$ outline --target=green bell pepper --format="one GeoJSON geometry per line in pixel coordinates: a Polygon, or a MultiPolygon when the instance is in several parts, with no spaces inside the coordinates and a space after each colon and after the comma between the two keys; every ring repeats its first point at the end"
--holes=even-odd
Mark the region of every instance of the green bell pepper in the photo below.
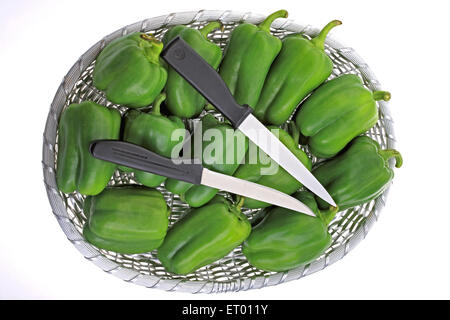
{"type": "Polygon", "coordinates": [[[278,125],[285,123],[302,100],[329,77],[332,71],[333,65],[332,61],[324,51],[324,45],[325,39],[330,30],[334,27],[341,24],[339,20],[334,20],[325,26],[319,34],[319,35],[311,40],[305,38],[301,35],[297,34],[285,37],[282,42],[282,49],[272,65],[264,85],[260,98],[254,108],[254,115],[263,122],[278,125]]]}
{"type": "MultiPolygon", "coordinates": [[[[291,194],[300,189],[302,185],[298,180],[294,178],[285,170],[276,164],[269,158],[266,164],[261,161],[261,154],[255,163],[249,159],[247,162],[242,164],[234,174],[235,177],[257,183],[280,191],[287,194],[291,194]],[[274,164],[276,165],[276,171],[264,174],[264,170],[269,171],[274,164]]],[[[278,129],[279,131],[279,139],[310,171],[312,168],[312,163],[311,161],[303,150],[299,148],[298,140],[299,138],[299,133],[293,122],[290,122],[290,126],[292,137],[285,131],[274,126],[270,126],[267,128],[271,130],[278,129]]],[[[246,198],[244,202],[244,207],[253,209],[266,207],[271,205],[268,203],[249,198],[246,198]]],[[[248,158],[250,152],[256,148],[249,147],[249,151],[247,152],[248,158]]],[[[261,150],[258,151],[267,157],[269,157],[261,150]]]]}
{"type": "MultiPolygon", "coordinates": [[[[156,99],[150,112],[146,113],[132,109],[127,112],[124,117],[123,140],[129,142],[142,146],[147,149],[165,157],[171,158],[175,148],[181,146],[184,140],[184,136],[177,135],[177,130],[184,133],[185,129],[184,124],[181,119],[175,116],[166,117],[160,113],[160,106],[166,97],[165,93],[161,93],[156,99]]],[[[158,186],[166,180],[166,177],[138,170],[132,170],[128,168],[120,167],[123,171],[134,171],[136,180],[146,186],[150,187],[154,187],[158,186]]]]}
{"type": "Polygon", "coordinates": [[[332,157],[341,151],[352,139],[370,129],[378,120],[378,112],[376,101],[382,99],[386,101],[390,100],[390,93],[383,91],[378,91],[372,92],[365,88],[360,78],[356,75],[350,74],[346,74],[327,82],[317,89],[301,106],[296,118],[296,123],[302,134],[306,137],[312,153],[316,156],[322,158],[328,158],[332,157]]]}
{"type": "Polygon", "coordinates": [[[337,212],[337,208],[332,207],[325,211],[319,210],[312,194],[306,191],[296,193],[295,197],[307,205],[316,215],[316,218],[280,207],[272,207],[265,216],[252,230],[251,234],[243,244],[243,252],[250,264],[259,269],[269,271],[286,271],[306,264],[318,258],[331,244],[332,240],[327,227],[337,212]]]}
{"type": "Polygon", "coordinates": [[[165,201],[163,196],[159,191],[138,186],[121,186],[119,187],[110,187],[106,189],[98,195],[87,197],[84,204],[84,212],[87,217],[87,221],[84,226],[83,233],[85,239],[96,247],[125,254],[133,254],[149,252],[161,245],[166,234],[169,222],[168,218],[170,211],[165,201]]]}
{"type": "Polygon", "coordinates": [[[262,23],[257,26],[247,23],[240,24],[232,32],[228,43],[225,49],[224,58],[219,69],[219,73],[238,103],[242,105],[246,104],[251,107],[255,107],[261,93],[267,74],[272,63],[280,51],[282,45],[280,39],[270,34],[270,27],[272,23],[276,18],[287,17],[288,13],[284,10],[280,10],[268,16],[262,23]]]}
{"type": "MultiPolygon", "coordinates": [[[[361,136],[354,139],[343,153],[334,158],[327,161],[323,162],[317,167],[313,169],[312,173],[327,190],[341,210],[344,210],[370,201],[376,198],[384,192],[394,176],[394,172],[389,166],[388,159],[395,158],[397,168],[401,167],[403,161],[401,155],[398,151],[390,149],[386,150],[381,150],[377,142],[366,136],[361,136]]],[[[322,199],[316,198],[320,208],[325,208],[328,206],[322,199]]]]}
{"type": "Polygon", "coordinates": [[[62,192],[67,193],[78,191],[82,194],[87,195],[95,195],[101,192],[105,188],[116,168],[115,164],[97,159],[90,154],[89,149],[91,141],[99,139],[119,139],[121,117],[118,111],[114,109],[110,109],[90,101],[85,101],[79,104],[71,104],[68,108],[64,110],[60,118],[58,136],[58,151],[56,177],[58,187],[62,192]]]}
{"type": "MultiPolygon", "coordinates": [[[[167,83],[165,88],[167,96],[166,106],[171,113],[177,116],[185,118],[190,118],[199,115],[205,106],[206,100],[185,80],[171,67],[169,67],[167,83]]],[[[208,41],[207,35],[213,31],[221,27],[221,23],[216,21],[208,24],[199,30],[189,28],[183,25],[178,25],[168,30],[163,39],[164,46],[178,35],[184,40],[203,58],[216,70],[222,60],[222,51],[220,47],[212,42],[208,41]]]]}
{"type": "Polygon", "coordinates": [[[161,63],[159,55],[162,50],[163,46],[161,42],[149,35],[137,32],[112,41],[99,54],[95,63],[93,74],[93,82],[94,86],[101,90],[105,91],[107,99],[114,103],[123,105],[134,108],[144,107],[149,105],[163,89],[167,78],[167,72],[161,63]]]}
{"type": "Polygon", "coordinates": [[[157,255],[162,264],[168,271],[178,274],[188,274],[223,257],[239,245],[247,238],[251,231],[251,227],[245,215],[241,213],[240,208],[242,204],[234,205],[222,197],[217,196],[208,205],[195,209],[188,213],[169,230],[163,244],[159,247],[157,255]]]}
{"type": "MultiPolygon", "coordinates": [[[[228,175],[233,175],[244,158],[248,147],[248,139],[239,130],[235,130],[227,123],[221,122],[208,113],[202,118],[201,123],[204,136],[202,138],[202,162],[204,167],[211,170],[228,175]],[[211,140],[207,139],[208,131],[211,135],[211,140]]],[[[166,189],[181,196],[181,199],[193,207],[198,207],[202,206],[211,200],[216,194],[220,190],[202,185],[195,185],[174,179],[168,178],[165,184],[166,189]]],[[[191,142],[196,142],[194,137],[191,142]]],[[[196,150],[193,145],[192,150],[196,150]]]]}

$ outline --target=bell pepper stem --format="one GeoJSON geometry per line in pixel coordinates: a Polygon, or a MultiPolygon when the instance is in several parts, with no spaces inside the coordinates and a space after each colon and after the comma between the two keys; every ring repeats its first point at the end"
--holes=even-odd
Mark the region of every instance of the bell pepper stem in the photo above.
{"type": "Polygon", "coordinates": [[[295,143],[297,145],[299,144],[300,136],[300,132],[297,127],[295,123],[292,120],[288,125],[289,132],[295,143]]]}
{"type": "Polygon", "coordinates": [[[162,102],[166,99],[166,94],[164,93],[162,93],[158,95],[153,103],[153,107],[152,108],[151,113],[155,115],[160,115],[160,106],[162,102]]]}
{"type": "Polygon", "coordinates": [[[387,149],[385,150],[380,150],[379,153],[386,162],[390,159],[394,157],[395,159],[395,166],[396,168],[400,168],[402,166],[403,160],[401,154],[397,150],[391,149],[387,149]]]}
{"type": "Polygon", "coordinates": [[[148,41],[158,41],[155,37],[149,34],[147,34],[143,33],[142,35],[141,33],[141,38],[148,41]]]}
{"type": "Polygon", "coordinates": [[[285,10],[280,10],[278,11],[277,11],[268,16],[265,20],[258,25],[259,29],[267,32],[270,33],[270,28],[274,20],[278,18],[287,18],[288,16],[288,12],[285,10]]]}
{"type": "Polygon", "coordinates": [[[329,224],[334,218],[339,210],[339,208],[337,207],[330,206],[328,210],[321,210],[320,213],[320,217],[324,223],[328,226],[329,224]]]}
{"type": "Polygon", "coordinates": [[[163,43],[151,35],[144,33],[140,35],[141,38],[151,44],[150,45],[150,46],[145,48],[145,51],[146,55],[150,62],[157,63],[159,63],[159,57],[161,52],[163,48],[163,43]]]}
{"type": "Polygon", "coordinates": [[[199,31],[206,40],[209,34],[210,33],[215,30],[221,28],[223,29],[223,25],[218,21],[214,21],[209,23],[200,29],[199,30],[199,31]]]}
{"type": "Polygon", "coordinates": [[[376,91],[374,92],[373,93],[373,97],[375,101],[383,100],[385,101],[389,101],[391,97],[391,94],[389,92],[385,91],[376,91]]]}
{"type": "Polygon", "coordinates": [[[324,50],[324,46],[325,40],[329,32],[335,27],[342,24],[342,22],[338,20],[333,20],[324,27],[316,37],[311,40],[311,43],[318,48],[322,50],[324,50]]]}
{"type": "Polygon", "coordinates": [[[243,206],[245,199],[245,197],[238,195],[237,194],[236,203],[235,207],[240,210],[243,206]]]}

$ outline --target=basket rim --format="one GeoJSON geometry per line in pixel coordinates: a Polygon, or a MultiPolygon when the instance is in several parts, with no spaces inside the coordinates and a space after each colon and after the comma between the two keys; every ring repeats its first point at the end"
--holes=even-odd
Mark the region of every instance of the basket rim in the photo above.
{"type": "MultiPolygon", "coordinates": [[[[328,255],[307,265],[284,272],[280,272],[266,276],[261,276],[225,282],[162,279],[154,275],[142,274],[135,270],[121,266],[115,262],[102,255],[94,246],[85,241],[70,219],[65,208],[64,201],[56,187],[55,164],[54,165],[56,135],[59,116],[66,102],[68,96],[81,75],[104,47],[113,40],[124,35],[138,31],[145,32],[155,29],[181,24],[219,20],[225,23],[248,22],[256,24],[264,19],[265,15],[229,10],[202,10],[173,13],[143,20],[126,26],[111,33],[96,43],[81,56],[64,77],[54,97],[49,111],[43,136],[43,155],[42,159],[44,182],[52,211],[66,236],[85,258],[89,260],[106,272],[110,273],[123,280],[147,287],[162,289],[168,291],[180,291],[194,293],[215,293],[246,290],[270,286],[297,279],[321,270],[341,259],[357,245],[366,236],[373,224],[377,221],[379,214],[385,203],[389,190],[389,186],[380,197],[375,200],[375,204],[367,218],[358,228],[353,236],[348,239],[328,255]]],[[[336,50],[358,68],[372,90],[380,90],[381,85],[365,61],[350,47],[345,46],[328,35],[325,43],[336,50]]],[[[313,36],[318,33],[319,29],[307,25],[297,24],[292,19],[279,18],[273,23],[272,27],[313,36]]],[[[386,126],[387,145],[389,149],[395,147],[395,138],[393,126],[386,126]]],[[[379,105],[387,119],[392,122],[387,102],[381,101],[379,105]]]]}

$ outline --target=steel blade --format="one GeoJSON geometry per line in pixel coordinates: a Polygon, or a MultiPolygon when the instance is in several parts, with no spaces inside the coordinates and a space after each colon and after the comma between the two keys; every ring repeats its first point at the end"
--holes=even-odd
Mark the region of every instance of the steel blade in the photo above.
{"type": "Polygon", "coordinates": [[[304,213],[311,216],[315,217],[315,215],[309,207],[293,197],[274,189],[258,184],[219,173],[204,168],[202,175],[201,184],[204,185],[219,189],[246,197],[270,203],[277,206],[304,213]]]}
{"type": "Polygon", "coordinates": [[[238,129],[241,131],[252,141],[276,162],[290,174],[312,192],[334,207],[337,205],[326,190],[312,174],[292,153],[278,138],[257,119],[251,114],[239,125],[238,129]]]}

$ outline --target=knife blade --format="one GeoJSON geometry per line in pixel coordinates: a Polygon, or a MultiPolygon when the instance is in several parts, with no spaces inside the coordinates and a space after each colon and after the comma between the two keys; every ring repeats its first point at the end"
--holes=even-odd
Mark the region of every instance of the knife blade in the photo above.
{"type": "Polygon", "coordinates": [[[144,171],[176,179],[195,184],[200,184],[269,203],[315,217],[315,215],[309,207],[293,197],[274,189],[248,181],[229,176],[206,169],[201,164],[195,163],[187,163],[166,158],[140,146],[127,142],[115,140],[96,140],[91,143],[90,148],[90,152],[95,158],[115,163],[121,165],[144,171]]]}
{"type": "Polygon", "coordinates": [[[187,81],[229,120],[235,128],[239,130],[258,146],[276,162],[297,180],[312,192],[333,206],[337,205],[327,191],[305,166],[294,156],[291,151],[255,117],[251,114],[253,109],[248,106],[241,106],[235,100],[227,86],[216,71],[180,37],[176,37],[168,43],[160,56],[178,73],[187,81]]]}

